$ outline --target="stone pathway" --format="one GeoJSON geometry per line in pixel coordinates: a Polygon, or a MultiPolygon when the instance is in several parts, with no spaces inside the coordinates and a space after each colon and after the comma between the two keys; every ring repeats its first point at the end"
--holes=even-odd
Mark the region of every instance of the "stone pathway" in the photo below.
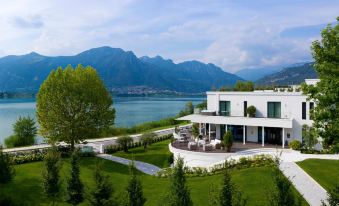
{"type": "Polygon", "coordinates": [[[326,200],[327,197],[326,190],[322,187],[310,176],[295,163],[293,162],[282,162],[280,165],[280,169],[284,174],[285,176],[289,178],[294,186],[304,198],[310,205],[311,206],[320,206],[321,204],[321,200],[326,200]]]}
{"type": "MultiPolygon", "coordinates": [[[[154,175],[159,171],[162,169],[154,165],[147,163],[139,161],[134,161],[136,168],[146,174],[153,175],[154,175]]],[[[112,161],[120,163],[125,165],[129,165],[132,161],[131,160],[119,157],[110,155],[108,154],[98,154],[97,157],[112,161]]]]}

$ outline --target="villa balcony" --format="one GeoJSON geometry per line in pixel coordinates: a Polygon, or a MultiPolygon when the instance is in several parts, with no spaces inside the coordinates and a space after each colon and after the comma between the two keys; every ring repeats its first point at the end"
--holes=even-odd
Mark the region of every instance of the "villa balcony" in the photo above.
{"type": "Polygon", "coordinates": [[[228,116],[223,116],[209,115],[203,114],[199,113],[201,114],[193,114],[181,117],[176,120],[183,120],[190,121],[193,123],[198,123],[217,124],[222,125],[220,124],[229,125],[243,125],[247,126],[268,127],[275,127],[288,128],[292,128],[293,119],[291,118],[277,118],[255,117],[250,117],[228,116]]]}

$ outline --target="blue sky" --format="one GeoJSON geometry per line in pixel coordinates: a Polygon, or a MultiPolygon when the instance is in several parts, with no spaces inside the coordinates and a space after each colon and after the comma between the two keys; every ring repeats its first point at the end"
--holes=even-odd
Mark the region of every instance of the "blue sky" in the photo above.
{"type": "Polygon", "coordinates": [[[208,63],[213,63],[221,67],[226,71],[233,72],[243,68],[258,68],[289,64],[312,60],[310,49],[311,42],[320,38],[320,30],[329,23],[334,22],[339,13],[339,1],[335,0],[250,0],[246,1],[208,0],[187,1],[183,0],[159,1],[153,0],[125,0],[121,1],[105,0],[92,1],[78,0],[69,1],[63,0],[46,1],[42,0],[14,0],[8,1],[0,0],[0,56],[12,54],[23,54],[34,51],[44,55],[72,55],[91,48],[107,45],[133,51],[137,56],[151,56],[160,55],[178,62],[195,59],[208,63]]]}

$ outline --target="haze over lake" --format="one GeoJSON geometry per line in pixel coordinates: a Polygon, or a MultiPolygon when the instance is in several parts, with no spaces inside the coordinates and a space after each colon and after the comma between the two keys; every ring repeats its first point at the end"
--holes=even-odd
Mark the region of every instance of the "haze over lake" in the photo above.
{"type": "MultiPolygon", "coordinates": [[[[192,101],[194,105],[201,102],[206,99],[203,97],[114,97],[113,99],[116,112],[115,126],[121,126],[128,127],[145,122],[157,120],[176,115],[179,111],[183,109],[185,105],[188,101],[192,101]]],[[[34,99],[0,99],[0,143],[2,143],[5,138],[12,134],[12,126],[19,117],[20,116],[25,116],[30,115],[31,117],[35,117],[36,104],[34,99]]]]}

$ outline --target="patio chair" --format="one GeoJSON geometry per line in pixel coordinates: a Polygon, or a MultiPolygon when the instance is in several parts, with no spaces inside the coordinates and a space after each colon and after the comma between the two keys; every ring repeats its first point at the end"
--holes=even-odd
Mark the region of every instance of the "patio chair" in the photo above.
{"type": "Polygon", "coordinates": [[[193,142],[189,142],[188,145],[188,149],[191,150],[197,150],[198,146],[197,147],[197,143],[193,142]]]}

